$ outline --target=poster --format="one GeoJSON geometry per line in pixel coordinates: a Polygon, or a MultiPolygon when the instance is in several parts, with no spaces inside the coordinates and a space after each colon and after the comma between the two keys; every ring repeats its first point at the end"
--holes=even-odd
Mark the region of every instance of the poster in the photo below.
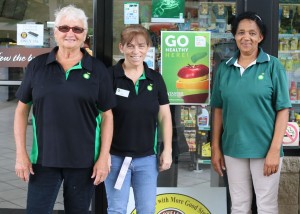
{"type": "Polygon", "coordinates": [[[144,60],[147,64],[148,67],[154,70],[155,70],[155,47],[150,47],[148,51],[144,60]]]}
{"type": "Polygon", "coordinates": [[[139,24],[139,3],[137,2],[125,2],[124,5],[124,24],[139,24]]]}
{"type": "Polygon", "coordinates": [[[210,36],[211,38],[210,32],[192,31],[161,31],[161,72],[167,87],[170,104],[175,105],[208,105],[210,96],[210,36]]]}
{"type": "Polygon", "coordinates": [[[183,16],[184,14],[185,0],[152,0],[152,15],[151,22],[167,22],[180,23],[184,23],[184,19],[183,16]]]}
{"type": "MultiPolygon", "coordinates": [[[[157,189],[156,206],[156,210],[155,214],[205,214],[212,214],[223,213],[227,210],[226,189],[225,187],[202,187],[198,188],[192,187],[159,187],[157,189]],[[217,201],[218,206],[215,205],[217,201]]],[[[137,213],[135,208],[132,188],[130,188],[130,194],[128,206],[127,210],[127,214],[135,214],[137,213]]]]}
{"type": "Polygon", "coordinates": [[[28,24],[17,24],[17,45],[32,46],[43,46],[44,36],[44,25],[42,24],[30,24],[26,23],[28,24]]]}

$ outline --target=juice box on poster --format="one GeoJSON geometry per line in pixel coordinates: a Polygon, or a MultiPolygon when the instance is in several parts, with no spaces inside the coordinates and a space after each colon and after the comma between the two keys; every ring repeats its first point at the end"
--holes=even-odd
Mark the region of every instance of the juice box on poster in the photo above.
{"type": "Polygon", "coordinates": [[[283,139],[283,146],[299,146],[299,127],[297,123],[295,122],[288,122],[287,128],[283,139]]]}

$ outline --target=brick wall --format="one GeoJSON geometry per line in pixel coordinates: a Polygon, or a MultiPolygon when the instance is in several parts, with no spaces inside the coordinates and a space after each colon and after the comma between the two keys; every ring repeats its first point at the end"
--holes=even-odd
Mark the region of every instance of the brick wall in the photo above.
{"type": "Polygon", "coordinates": [[[279,214],[300,214],[300,161],[300,157],[284,157],[282,166],[280,182],[279,191],[279,214]]]}

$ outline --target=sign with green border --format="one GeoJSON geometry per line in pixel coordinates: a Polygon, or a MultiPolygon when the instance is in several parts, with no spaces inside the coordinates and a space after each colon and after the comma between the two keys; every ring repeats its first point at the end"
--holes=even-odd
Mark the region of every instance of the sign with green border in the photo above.
{"type": "Polygon", "coordinates": [[[167,87],[170,104],[187,105],[205,105],[209,104],[210,92],[210,46],[211,36],[210,32],[194,31],[161,31],[161,72],[167,87]]]}

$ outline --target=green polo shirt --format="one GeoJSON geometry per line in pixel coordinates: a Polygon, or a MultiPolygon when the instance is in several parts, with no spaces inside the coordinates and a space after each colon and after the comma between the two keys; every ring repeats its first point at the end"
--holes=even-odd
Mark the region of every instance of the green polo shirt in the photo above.
{"type": "MultiPolygon", "coordinates": [[[[224,155],[239,158],[265,158],[268,151],[273,137],[276,114],[279,110],[291,107],[289,96],[287,79],[285,70],[277,58],[263,52],[260,47],[256,63],[246,68],[241,76],[240,69],[235,64],[239,55],[239,51],[233,57],[228,60],[221,63],[215,76],[211,100],[211,106],[214,108],[221,108],[223,115],[223,122],[222,147],[224,155]]],[[[281,156],[283,156],[283,151],[281,147],[281,156]]]]}

